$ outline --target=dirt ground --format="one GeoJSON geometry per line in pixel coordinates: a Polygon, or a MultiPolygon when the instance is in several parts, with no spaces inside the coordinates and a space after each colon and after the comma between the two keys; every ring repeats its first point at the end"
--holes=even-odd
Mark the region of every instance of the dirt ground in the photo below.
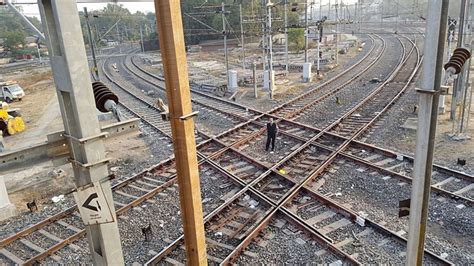
{"type": "MultiPolygon", "coordinates": [[[[42,68],[25,72],[17,72],[1,77],[8,80],[17,80],[26,93],[24,100],[12,103],[10,108],[20,108],[27,127],[26,131],[16,135],[5,138],[6,147],[9,151],[45,141],[47,134],[63,129],[59,108],[50,68],[42,68]]],[[[20,170],[2,174],[5,178],[11,201],[21,210],[26,210],[25,202],[35,199],[40,202],[49,203],[52,196],[67,193],[74,188],[71,166],[53,167],[50,162],[20,170]]],[[[275,101],[270,101],[268,93],[259,88],[259,95],[256,100],[252,88],[240,88],[236,101],[251,106],[266,110],[298,95],[307,90],[309,84],[301,81],[301,73],[291,73],[286,77],[276,79],[276,85],[280,87],[275,94],[275,101]]],[[[449,112],[439,117],[436,144],[436,161],[456,168],[456,158],[467,158],[469,162],[474,160],[474,140],[458,141],[451,141],[448,136],[452,130],[452,123],[448,120],[449,112]]],[[[113,158],[111,167],[127,160],[132,160],[136,163],[137,158],[147,159],[151,153],[146,143],[141,136],[130,136],[106,141],[107,156],[113,158]]],[[[406,133],[403,138],[393,140],[391,147],[408,154],[413,154],[415,147],[415,131],[406,133]]],[[[193,56],[197,60],[220,60],[219,55],[206,53],[193,56]]],[[[348,54],[340,56],[341,65],[347,60],[356,55],[356,49],[351,49],[348,54]]],[[[472,110],[469,135],[474,137],[474,105],[472,110]]],[[[314,79],[311,85],[315,85],[318,81],[314,79]]],[[[237,53],[233,52],[232,56],[237,57],[237,53]]],[[[449,105],[449,98],[446,104],[449,105]]]]}
{"type": "MultiPolygon", "coordinates": [[[[474,105],[474,101],[471,105],[471,112],[468,130],[466,134],[472,138],[463,140],[453,140],[451,136],[453,132],[453,122],[448,118],[450,117],[449,108],[451,101],[450,97],[446,97],[446,112],[443,114],[439,114],[435,142],[435,162],[447,166],[466,172],[473,174],[474,172],[474,105]],[[464,167],[457,165],[457,158],[468,160],[466,166],[464,167]]],[[[416,132],[412,130],[406,134],[404,138],[397,139],[394,146],[400,151],[413,155],[416,147],[416,132]]]]}
{"type": "MultiPolygon", "coordinates": [[[[27,128],[24,132],[4,138],[7,151],[15,150],[46,141],[46,135],[50,133],[63,130],[63,126],[51,71],[48,67],[36,70],[25,72],[17,72],[1,77],[7,80],[16,80],[24,90],[26,94],[23,100],[11,104],[9,108],[20,108],[22,116],[26,123],[27,128]]],[[[51,162],[30,166],[25,169],[1,173],[5,179],[11,202],[16,206],[19,211],[26,211],[26,202],[36,199],[39,204],[47,204],[53,196],[70,192],[74,187],[72,170],[70,166],[54,167],[51,162]]],[[[126,136],[106,140],[106,156],[112,158],[112,166],[126,160],[140,158],[145,159],[151,155],[148,147],[141,137],[136,135],[126,136]]],[[[104,121],[102,125],[116,121],[104,121]]]]}

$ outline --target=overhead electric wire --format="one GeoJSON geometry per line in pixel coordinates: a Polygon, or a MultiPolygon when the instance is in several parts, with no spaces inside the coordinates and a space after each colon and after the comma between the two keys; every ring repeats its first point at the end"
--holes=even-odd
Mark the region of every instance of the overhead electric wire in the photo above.
{"type": "Polygon", "coordinates": [[[203,22],[198,19],[187,13],[183,12],[183,14],[187,16],[201,24],[212,30],[216,32],[222,32],[218,30],[203,22]]]}

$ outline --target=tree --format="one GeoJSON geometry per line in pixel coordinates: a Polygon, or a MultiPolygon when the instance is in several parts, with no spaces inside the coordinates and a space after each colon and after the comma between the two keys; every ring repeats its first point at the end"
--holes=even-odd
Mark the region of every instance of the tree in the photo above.
{"type": "Polygon", "coordinates": [[[289,43],[288,44],[292,50],[297,52],[298,53],[303,49],[305,45],[304,30],[303,28],[292,28],[288,30],[288,39],[289,43]]]}
{"type": "Polygon", "coordinates": [[[20,45],[23,46],[26,44],[25,40],[26,36],[24,32],[20,31],[9,31],[4,33],[4,41],[3,45],[10,51],[14,51],[18,49],[20,45]]]}
{"type": "MultiPolygon", "coordinates": [[[[19,45],[24,45],[26,36],[36,35],[36,32],[33,32],[19,16],[10,10],[6,8],[0,8],[0,38],[4,40],[4,47],[11,51],[16,50],[19,45]]],[[[36,27],[40,28],[41,22],[35,17],[27,17],[36,27]]],[[[21,6],[16,7],[21,11],[21,6]]]]}

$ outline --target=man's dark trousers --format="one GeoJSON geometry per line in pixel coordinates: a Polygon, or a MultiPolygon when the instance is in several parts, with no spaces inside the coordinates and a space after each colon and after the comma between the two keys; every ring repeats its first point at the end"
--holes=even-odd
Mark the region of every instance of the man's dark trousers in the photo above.
{"type": "Polygon", "coordinates": [[[272,148],[272,152],[274,149],[275,145],[275,141],[277,130],[277,128],[276,123],[270,124],[269,122],[267,125],[267,139],[266,146],[266,150],[267,152],[271,142],[272,148]]]}

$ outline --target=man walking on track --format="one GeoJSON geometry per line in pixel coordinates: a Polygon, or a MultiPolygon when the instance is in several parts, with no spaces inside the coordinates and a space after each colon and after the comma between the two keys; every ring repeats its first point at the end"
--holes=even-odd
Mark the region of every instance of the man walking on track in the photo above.
{"type": "Polygon", "coordinates": [[[273,120],[273,118],[270,118],[269,122],[267,124],[267,136],[266,147],[266,151],[268,151],[270,144],[271,141],[272,148],[270,153],[273,153],[274,151],[276,135],[278,131],[278,127],[276,123],[273,120]]]}

